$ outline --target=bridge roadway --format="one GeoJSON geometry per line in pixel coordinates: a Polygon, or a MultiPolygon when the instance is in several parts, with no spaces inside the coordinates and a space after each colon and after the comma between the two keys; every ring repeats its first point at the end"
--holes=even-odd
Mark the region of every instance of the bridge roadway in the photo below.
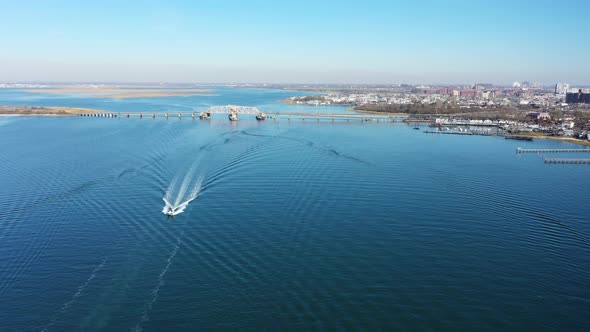
{"type": "MultiPolygon", "coordinates": [[[[266,113],[267,119],[280,118],[286,118],[290,119],[291,117],[304,119],[355,119],[369,121],[379,121],[400,122],[407,118],[407,116],[394,116],[370,114],[358,114],[336,113],[316,113],[294,112],[278,112],[274,113],[266,113]]],[[[159,111],[157,112],[116,112],[94,113],[80,114],[80,116],[97,117],[119,117],[150,118],[162,117],[167,118],[172,117],[185,118],[198,118],[200,113],[196,111],[159,111]]],[[[259,112],[253,113],[255,112],[238,112],[238,115],[247,114],[258,114],[259,112]]],[[[230,114],[225,112],[218,111],[209,113],[216,114],[230,114]]]]}

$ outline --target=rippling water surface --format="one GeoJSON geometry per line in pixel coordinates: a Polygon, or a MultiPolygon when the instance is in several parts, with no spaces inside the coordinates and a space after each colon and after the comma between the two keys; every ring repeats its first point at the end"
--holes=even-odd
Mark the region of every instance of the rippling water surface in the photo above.
{"type": "Polygon", "coordinates": [[[0,330],[270,330],[587,330],[590,326],[590,210],[590,168],[584,165],[545,165],[539,155],[515,155],[515,147],[572,147],[564,143],[548,141],[516,142],[494,137],[427,135],[402,124],[278,121],[257,122],[247,118],[232,124],[226,120],[67,118],[0,118],[0,330]],[[163,198],[175,180],[180,184],[189,175],[189,187],[202,177],[199,196],[172,220],[162,214],[163,198]]]}

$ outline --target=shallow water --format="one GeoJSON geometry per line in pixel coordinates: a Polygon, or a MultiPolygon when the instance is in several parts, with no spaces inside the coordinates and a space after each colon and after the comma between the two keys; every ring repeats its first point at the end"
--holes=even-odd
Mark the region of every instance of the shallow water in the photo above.
{"type": "Polygon", "coordinates": [[[207,88],[213,90],[205,96],[161,97],[149,98],[122,98],[124,99],[95,97],[88,94],[61,94],[29,93],[23,90],[13,89],[0,89],[0,105],[52,106],[59,107],[78,107],[95,109],[114,112],[146,112],[183,111],[205,111],[209,106],[229,105],[255,106],[265,112],[280,112],[349,113],[348,107],[342,106],[314,106],[286,104],[279,101],[292,96],[314,94],[309,92],[255,88],[236,88],[224,86],[212,86],[207,88]]]}
{"type": "Polygon", "coordinates": [[[590,206],[587,202],[590,168],[583,165],[547,165],[539,155],[516,155],[515,148],[572,147],[565,143],[549,141],[520,142],[491,137],[424,134],[403,124],[242,120],[233,124],[226,120],[71,118],[0,118],[0,330],[282,330],[530,330],[587,330],[590,326],[590,206]],[[173,181],[187,175],[204,180],[198,197],[172,220],[162,214],[163,198],[173,181]]]}

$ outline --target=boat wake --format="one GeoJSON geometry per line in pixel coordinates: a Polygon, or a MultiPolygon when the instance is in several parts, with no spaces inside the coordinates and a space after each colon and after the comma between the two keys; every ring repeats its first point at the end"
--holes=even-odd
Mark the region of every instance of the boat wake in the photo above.
{"type": "Polygon", "coordinates": [[[140,319],[140,320],[132,330],[135,332],[139,332],[143,330],[142,325],[149,320],[149,314],[158,298],[158,296],[160,289],[164,284],[165,277],[172,263],[173,259],[177,253],[182,243],[182,239],[184,235],[184,230],[177,239],[176,244],[167,260],[164,268],[161,272],[158,277],[157,283],[151,293],[151,297],[145,306],[144,311],[140,319]]]}
{"type": "Polygon", "coordinates": [[[94,269],[85,283],[84,283],[78,287],[76,292],[70,300],[64,304],[58,312],[54,314],[50,321],[41,331],[44,332],[54,325],[55,325],[59,317],[68,311],[68,310],[78,299],[82,294],[86,288],[90,283],[96,276],[99,271],[103,268],[105,264],[107,259],[103,258],[101,263],[96,267],[94,269]]]}
{"type": "Polygon", "coordinates": [[[184,212],[189,203],[197,198],[201,190],[203,179],[203,177],[193,177],[194,171],[194,166],[184,177],[178,187],[179,179],[178,176],[171,184],[167,190],[163,200],[166,203],[161,212],[169,216],[174,216],[184,212]]]}

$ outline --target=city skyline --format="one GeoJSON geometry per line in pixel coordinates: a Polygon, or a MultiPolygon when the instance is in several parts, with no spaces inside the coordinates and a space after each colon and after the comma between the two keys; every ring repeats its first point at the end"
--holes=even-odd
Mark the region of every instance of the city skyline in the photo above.
{"type": "Polygon", "coordinates": [[[431,2],[412,4],[401,2],[369,1],[354,6],[333,1],[276,3],[261,1],[242,3],[235,1],[193,3],[189,1],[103,2],[99,4],[62,1],[47,3],[39,1],[24,1],[16,3],[6,3],[0,15],[0,27],[4,32],[0,40],[6,51],[0,54],[0,81],[101,82],[319,83],[346,84],[362,83],[459,84],[478,82],[509,85],[514,81],[542,82],[546,87],[564,81],[574,86],[590,86],[590,68],[583,66],[590,49],[581,38],[590,25],[584,15],[590,5],[582,1],[569,2],[567,8],[553,1],[522,1],[516,4],[507,1],[483,2],[450,1],[443,4],[431,2]]]}

